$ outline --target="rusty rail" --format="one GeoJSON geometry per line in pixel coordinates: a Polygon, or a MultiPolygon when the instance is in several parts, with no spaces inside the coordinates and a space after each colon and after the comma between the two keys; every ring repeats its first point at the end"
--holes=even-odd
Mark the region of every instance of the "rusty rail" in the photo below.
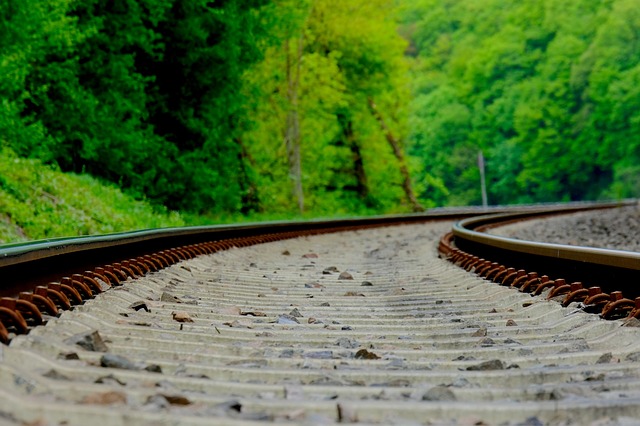
{"type": "MultiPolygon", "coordinates": [[[[437,220],[449,220],[486,213],[487,209],[464,208],[460,209],[436,209],[419,214],[398,215],[332,220],[290,221],[148,230],[88,237],[66,238],[9,245],[0,248],[0,271],[3,280],[0,289],[0,342],[8,343],[13,335],[27,333],[33,326],[46,323],[48,318],[60,316],[61,311],[68,310],[129,279],[134,279],[190,258],[223,250],[308,235],[398,224],[437,220]]],[[[530,206],[493,207],[490,212],[530,210],[530,206]]]]}

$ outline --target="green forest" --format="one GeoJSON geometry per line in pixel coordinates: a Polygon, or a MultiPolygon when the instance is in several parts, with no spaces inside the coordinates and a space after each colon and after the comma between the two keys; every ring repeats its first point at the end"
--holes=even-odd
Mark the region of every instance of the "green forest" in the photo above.
{"type": "Polygon", "coordinates": [[[0,172],[0,220],[26,239],[147,227],[270,218],[362,215],[420,211],[431,207],[481,204],[478,153],[485,157],[489,204],[505,204],[635,197],[640,189],[640,11],[634,0],[11,0],[0,1],[0,164],[9,164],[0,172]],[[115,226],[104,211],[81,207],[94,202],[67,200],[65,194],[102,187],[115,191],[156,218],[136,221],[122,218],[132,208],[123,208],[115,226]],[[70,207],[88,222],[104,225],[60,228],[57,215],[70,207]],[[68,184],[51,189],[47,173],[65,174],[68,184]]]}
{"type": "Polygon", "coordinates": [[[414,59],[408,152],[422,167],[414,177],[418,181],[434,182],[420,195],[441,204],[477,204],[480,200],[476,154],[480,149],[486,158],[489,200],[493,204],[580,200],[627,197],[637,197],[640,191],[640,9],[636,0],[413,0],[404,17],[404,30],[411,42],[410,52],[414,59]]]}

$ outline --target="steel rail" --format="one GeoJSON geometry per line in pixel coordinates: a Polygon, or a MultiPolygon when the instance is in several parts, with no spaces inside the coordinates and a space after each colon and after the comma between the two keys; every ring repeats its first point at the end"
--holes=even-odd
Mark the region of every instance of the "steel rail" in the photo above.
{"type": "Polygon", "coordinates": [[[456,208],[448,209],[440,208],[428,210],[423,213],[345,218],[339,219],[316,219],[301,221],[276,221],[248,223],[237,225],[217,225],[151,229],[133,231],[100,235],[58,238],[11,244],[0,246],[0,268],[52,257],[94,250],[118,248],[149,242],[156,248],[169,247],[213,240],[257,235],[265,233],[286,232],[302,230],[321,230],[331,228],[371,225],[383,225],[403,222],[407,223],[429,220],[446,220],[474,216],[491,212],[520,211],[535,208],[530,206],[509,206],[511,207],[477,208],[456,208]]]}
{"type": "MultiPolygon", "coordinates": [[[[542,217],[551,214],[550,209],[536,212],[498,214],[462,219],[454,225],[451,232],[440,241],[440,254],[462,267],[495,282],[538,295],[543,293],[562,302],[566,306],[573,302],[582,302],[582,307],[591,312],[598,312],[605,318],[631,317],[640,318],[640,289],[636,284],[640,278],[640,253],[618,250],[547,243],[509,238],[485,233],[488,229],[523,220],[542,217]]],[[[624,202],[595,205],[587,209],[602,209],[636,205],[637,200],[625,200],[624,202]]],[[[573,213],[586,210],[578,207],[559,209],[554,214],[573,213]]]]}
{"type": "MultiPolygon", "coordinates": [[[[57,269],[67,264],[84,264],[83,256],[89,252],[92,259],[122,258],[137,253],[145,254],[173,247],[232,238],[237,238],[282,232],[311,231],[319,231],[334,228],[361,226],[377,226],[433,220],[451,220],[491,213],[539,210],[540,206],[525,206],[498,206],[487,208],[475,207],[459,208],[437,208],[428,210],[423,213],[330,219],[318,219],[302,221],[276,221],[249,223],[238,225],[220,225],[151,229],[101,235],[48,239],[0,246],[0,269],[4,277],[0,293],[9,285],[7,273],[11,268],[25,264],[30,265],[19,278],[24,281],[41,272],[43,268],[38,268],[36,263],[53,259],[52,265],[47,265],[47,269],[57,269]]],[[[555,205],[546,209],[558,209],[555,205]]]]}
{"type": "MultiPolygon", "coordinates": [[[[479,227],[483,228],[489,225],[493,226],[516,219],[532,218],[537,216],[533,214],[521,213],[517,214],[501,214],[464,219],[454,224],[452,231],[457,241],[464,240],[489,247],[508,250],[514,252],[563,260],[568,260],[634,270],[640,270],[640,253],[618,250],[590,247],[538,242],[504,237],[475,230],[479,227]]],[[[542,212],[539,214],[548,214],[548,212],[542,212]]],[[[610,207],[619,207],[615,205],[610,207]]]]}
{"type": "MultiPolygon", "coordinates": [[[[0,247],[0,272],[2,279],[0,286],[0,342],[9,343],[13,334],[23,334],[28,332],[32,326],[46,323],[48,317],[58,316],[61,311],[71,309],[111,287],[120,285],[129,278],[137,278],[190,258],[223,250],[308,235],[399,224],[451,219],[486,213],[487,209],[465,208],[461,209],[438,209],[419,214],[351,218],[330,220],[322,219],[293,222],[286,221],[146,230],[106,235],[46,240],[0,247]]],[[[531,208],[527,206],[495,207],[493,211],[521,210],[531,208]]]]}
{"type": "Polygon", "coordinates": [[[0,272],[2,279],[0,286],[0,296],[15,296],[21,291],[30,290],[37,285],[42,285],[56,280],[60,277],[133,258],[144,256],[151,256],[159,252],[186,246],[244,238],[256,238],[260,236],[304,232],[327,232],[331,229],[368,226],[382,226],[397,223],[409,223],[427,220],[445,220],[478,214],[478,210],[470,209],[462,210],[442,210],[417,214],[380,216],[364,218],[359,217],[353,218],[328,220],[322,219],[303,221],[278,221],[232,225],[221,225],[152,229],[102,235],[77,237],[35,241],[22,244],[13,244],[0,247],[0,272]]]}
{"type": "Polygon", "coordinates": [[[560,211],[578,211],[596,208],[605,208],[620,205],[620,203],[605,203],[576,202],[563,205],[553,204],[455,208],[438,208],[430,209],[422,213],[360,217],[336,219],[315,219],[303,221],[277,221],[249,223],[238,225],[216,225],[153,229],[89,236],[59,238],[11,244],[0,246],[0,270],[5,267],[66,255],[94,250],[117,249],[149,243],[156,249],[196,243],[214,240],[258,235],[262,233],[287,232],[302,230],[319,230],[331,228],[370,225],[386,225],[434,220],[460,219],[467,217],[476,217],[490,213],[519,214],[526,216],[534,213],[548,213],[560,211]]]}

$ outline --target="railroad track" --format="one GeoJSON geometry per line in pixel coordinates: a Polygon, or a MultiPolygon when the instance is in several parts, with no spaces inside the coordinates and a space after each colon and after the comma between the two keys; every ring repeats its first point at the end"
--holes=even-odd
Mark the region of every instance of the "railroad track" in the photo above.
{"type": "MultiPolygon", "coordinates": [[[[112,237],[102,249],[94,240],[74,243],[56,242],[57,248],[37,247],[42,253],[62,252],[70,260],[83,244],[92,246],[93,256],[82,255],[81,272],[102,253],[117,260],[91,268],[90,280],[72,275],[66,285],[82,297],[66,311],[52,293],[45,293],[58,311],[56,316],[35,304],[47,325],[38,326],[20,301],[28,298],[24,292],[1,300],[16,300],[15,311],[23,315],[29,334],[20,333],[12,317],[2,316],[10,345],[0,347],[0,423],[83,424],[99,419],[101,424],[247,424],[262,422],[319,424],[356,422],[390,424],[579,424],[595,420],[621,422],[640,416],[640,344],[637,327],[619,327],[624,321],[607,321],[578,309],[491,283],[438,257],[438,240],[452,227],[453,216],[375,219],[359,230],[360,222],[318,222],[292,229],[283,224],[270,228],[268,236],[261,227],[201,229],[209,235],[191,235],[174,249],[175,236],[153,237],[127,236],[146,251],[132,257],[130,249],[112,237]]],[[[14,252],[9,268],[27,269],[14,252]]],[[[57,272],[49,270],[34,275],[40,283],[57,272]]],[[[58,280],[59,293],[66,295],[62,280],[58,280]]],[[[53,284],[39,286],[57,292],[53,284]]]]}

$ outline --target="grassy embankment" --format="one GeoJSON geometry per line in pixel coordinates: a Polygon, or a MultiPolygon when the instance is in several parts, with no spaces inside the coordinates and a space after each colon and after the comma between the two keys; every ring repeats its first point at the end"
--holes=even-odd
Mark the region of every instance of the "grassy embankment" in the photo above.
{"type": "Polygon", "coordinates": [[[161,227],[182,226],[194,221],[194,218],[187,219],[181,214],[160,209],[145,202],[136,200],[120,191],[116,186],[101,182],[90,176],[63,173],[36,160],[20,158],[10,150],[4,149],[0,151],[0,244],[51,238],[110,233],[131,230],[161,227]]]}

